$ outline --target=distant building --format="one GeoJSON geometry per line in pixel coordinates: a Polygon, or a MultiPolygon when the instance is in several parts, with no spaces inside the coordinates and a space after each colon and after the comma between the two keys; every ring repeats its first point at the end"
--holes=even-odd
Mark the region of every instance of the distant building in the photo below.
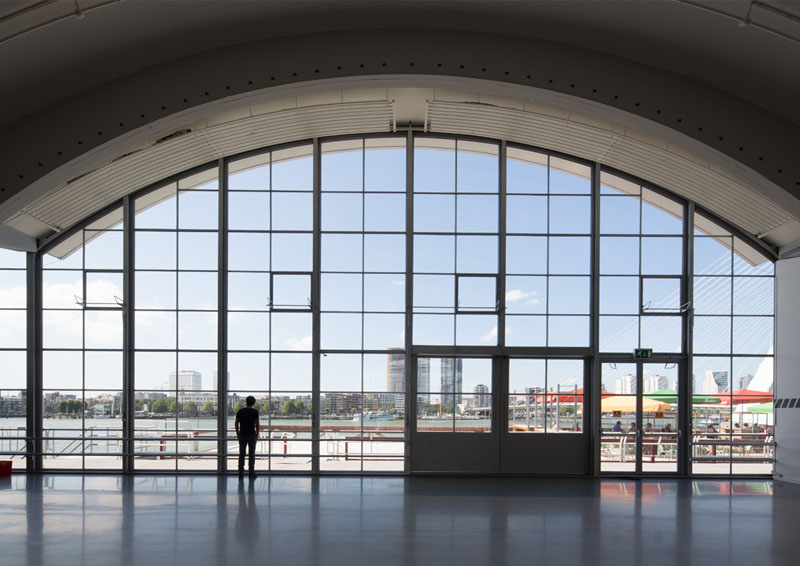
{"type": "Polygon", "coordinates": [[[462,394],[463,370],[461,358],[441,358],[441,384],[442,402],[444,406],[453,406],[462,403],[462,394]]]}
{"type": "Polygon", "coordinates": [[[197,391],[202,390],[202,376],[200,372],[189,370],[183,370],[176,372],[172,372],[169,377],[168,388],[170,391],[183,390],[192,390],[197,391]]]}
{"type": "Polygon", "coordinates": [[[670,385],[669,382],[668,377],[660,375],[653,375],[646,378],[645,377],[643,386],[644,390],[644,393],[646,393],[659,390],[668,389],[670,385]]]}
{"type": "Polygon", "coordinates": [[[479,384],[474,387],[475,406],[479,408],[491,407],[491,398],[489,394],[489,387],[484,384],[479,384]]]}
{"type": "Polygon", "coordinates": [[[637,394],[637,379],[635,375],[631,374],[626,374],[620,379],[616,380],[615,385],[615,394],[637,394]]]}
{"type": "Polygon", "coordinates": [[[423,409],[430,404],[430,395],[426,393],[430,391],[430,358],[417,358],[417,392],[418,390],[417,401],[418,407],[423,409]],[[418,392],[425,392],[421,394],[418,392]]]}
{"type": "Polygon", "coordinates": [[[715,394],[729,391],[729,377],[727,371],[717,371],[707,370],[706,375],[701,388],[701,393],[706,394],[715,394]]]}
{"type": "Polygon", "coordinates": [[[738,389],[748,389],[750,384],[753,379],[754,375],[747,375],[739,378],[739,385],[738,389]]]}
{"type": "Polygon", "coordinates": [[[396,392],[401,393],[405,391],[405,354],[402,350],[396,349],[392,349],[396,351],[390,351],[387,355],[386,388],[386,392],[396,392]]]}

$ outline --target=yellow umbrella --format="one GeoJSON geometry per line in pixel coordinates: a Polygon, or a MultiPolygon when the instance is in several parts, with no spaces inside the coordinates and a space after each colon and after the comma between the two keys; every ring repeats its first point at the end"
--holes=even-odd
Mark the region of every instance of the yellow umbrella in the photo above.
{"type": "MultiPolygon", "coordinates": [[[[632,412],[636,411],[636,396],[613,396],[601,399],[601,412],[608,412],[619,411],[626,412],[632,412]]],[[[671,408],[670,404],[644,397],[642,399],[642,408],[643,412],[652,412],[665,411],[671,408]]]]}

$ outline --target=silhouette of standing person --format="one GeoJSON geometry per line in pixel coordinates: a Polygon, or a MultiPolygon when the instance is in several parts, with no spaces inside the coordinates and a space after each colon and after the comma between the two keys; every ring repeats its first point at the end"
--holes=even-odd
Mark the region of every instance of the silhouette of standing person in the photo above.
{"type": "Polygon", "coordinates": [[[255,467],[255,451],[259,428],[259,413],[254,407],[256,399],[252,396],[247,396],[245,401],[247,406],[236,412],[235,421],[235,429],[239,444],[238,473],[241,478],[244,473],[244,464],[245,450],[248,449],[249,463],[249,477],[256,478],[255,467]]]}

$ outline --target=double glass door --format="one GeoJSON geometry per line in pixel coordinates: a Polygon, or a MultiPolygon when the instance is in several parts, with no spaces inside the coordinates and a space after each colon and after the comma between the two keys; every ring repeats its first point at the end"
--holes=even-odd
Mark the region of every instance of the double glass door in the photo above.
{"type": "Polygon", "coordinates": [[[608,362],[601,365],[602,388],[600,407],[600,473],[618,473],[633,474],[644,473],[665,474],[678,473],[678,454],[680,434],[678,413],[679,401],[679,363],[621,362],[608,362]]]}

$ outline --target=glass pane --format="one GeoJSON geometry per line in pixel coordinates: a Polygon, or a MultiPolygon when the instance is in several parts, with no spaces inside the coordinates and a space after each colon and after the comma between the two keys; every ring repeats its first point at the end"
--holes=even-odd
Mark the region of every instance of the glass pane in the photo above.
{"type": "Polygon", "coordinates": [[[231,350],[265,350],[269,349],[270,315],[265,313],[249,313],[233,312],[228,314],[228,348],[231,350]]]}
{"type": "Polygon", "coordinates": [[[731,318],[726,316],[695,316],[693,333],[694,343],[694,353],[701,353],[717,354],[722,353],[728,354],[731,350],[731,318]]]}
{"type": "Polygon", "coordinates": [[[269,301],[269,274],[265,273],[237,273],[233,272],[228,274],[228,310],[259,310],[263,311],[268,309],[269,301]]]}
{"type": "Polygon", "coordinates": [[[506,228],[507,233],[530,233],[547,234],[547,197],[543,196],[531,196],[511,195],[507,197],[506,228]]]}
{"type": "Polygon", "coordinates": [[[728,237],[719,237],[715,238],[707,237],[694,237],[694,270],[696,275],[727,275],[731,274],[732,264],[732,239],[728,237]]]}
{"type": "Polygon", "coordinates": [[[405,210],[406,198],[404,194],[366,194],[364,197],[364,229],[368,231],[381,231],[404,232],[406,224],[406,217],[405,210]]]}
{"type": "Polygon", "coordinates": [[[218,296],[217,292],[218,272],[178,272],[178,304],[180,309],[207,310],[217,310],[218,306],[218,296]]]}
{"type": "Polygon", "coordinates": [[[324,349],[362,349],[362,314],[339,314],[323,313],[321,316],[321,347],[324,349]]]}
{"type": "Polygon", "coordinates": [[[506,287],[505,300],[507,313],[545,313],[547,302],[547,281],[545,277],[536,277],[510,276],[506,278],[506,287]]]}
{"type": "Polygon", "coordinates": [[[44,389],[81,389],[83,386],[83,367],[82,352],[78,351],[43,351],[43,385],[44,389]]]}
{"type": "Polygon", "coordinates": [[[774,389],[774,360],[772,356],[760,357],[733,357],[733,367],[731,389],[741,395],[740,404],[772,402],[772,393],[774,389]]]}
{"type": "Polygon", "coordinates": [[[406,182],[406,140],[402,138],[386,138],[382,139],[369,139],[365,140],[364,168],[365,190],[370,191],[404,191],[406,182]]]}
{"type": "Polygon", "coordinates": [[[362,311],[362,275],[358,274],[329,274],[325,273],[321,275],[321,307],[323,311],[362,311]]]}
{"type": "Polygon", "coordinates": [[[380,311],[405,312],[405,279],[401,275],[364,275],[364,311],[380,311]]]}
{"type": "Polygon", "coordinates": [[[363,140],[349,140],[341,142],[322,143],[322,190],[351,190],[358,191],[362,189],[363,177],[363,140]]]}
{"type": "Polygon", "coordinates": [[[230,192],[228,196],[228,225],[230,230],[268,230],[270,218],[270,195],[267,193],[230,192]]]}
{"type": "Polygon", "coordinates": [[[25,308],[26,304],[26,271],[0,270],[0,308],[25,308]]]}
{"type": "Polygon", "coordinates": [[[86,274],[86,297],[84,297],[86,306],[121,306],[123,298],[122,293],[122,273],[102,273],[90,272],[86,274]]]}
{"type": "Polygon", "coordinates": [[[499,179],[498,166],[498,145],[492,144],[459,140],[457,144],[458,149],[457,158],[457,183],[459,192],[497,192],[499,179]]]}
{"type": "Polygon", "coordinates": [[[271,348],[275,350],[311,351],[312,346],[311,319],[311,313],[273,313],[271,316],[271,348]]]}
{"type": "Polygon", "coordinates": [[[642,237],[642,274],[674,274],[678,275],[682,273],[682,238],[676,238],[664,237],[662,238],[642,237]]]}
{"type": "Polygon", "coordinates": [[[179,229],[216,229],[218,224],[218,196],[216,192],[208,191],[179,191],[178,196],[178,225],[179,229]]]}
{"type": "Polygon", "coordinates": [[[600,219],[600,233],[607,234],[638,234],[640,230],[640,202],[638,197],[632,196],[602,196],[600,199],[601,214],[600,219]]]}
{"type": "Polygon", "coordinates": [[[122,311],[87,311],[85,314],[85,348],[112,348],[114,349],[123,347],[123,336],[122,311]]]}
{"type": "Polygon", "coordinates": [[[505,338],[507,346],[542,346],[546,345],[546,330],[547,318],[544,316],[532,316],[508,315],[506,318],[506,334],[505,338]]]}
{"type": "Polygon", "coordinates": [[[680,279],[676,278],[643,278],[642,283],[642,308],[643,312],[680,312],[681,307],[680,286],[680,279]]]}
{"type": "Polygon", "coordinates": [[[588,277],[549,277],[548,312],[551,314],[589,314],[589,304],[590,282],[588,277]]]}
{"type": "Polygon", "coordinates": [[[508,147],[507,152],[507,193],[546,193],[548,180],[547,163],[548,159],[547,155],[513,147],[508,147]]]}
{"type": "Polygon", "coordinates": [[[272,353],[271,358],[271,384],[270,386],[273,391],[290,391],[294,389],[299,390],[310,391],[312,382],[311,375],[312,371],[311,354],[272,353]]]}
{"type": "Polygon", "coordinates": [[[516,237],[510,236],[506,238],[506,267],[507,273],[514,274],[547,274],[547,248],[548,244],[547,237],[516,237]]]}
{"type": "Polygon", "coordinates": [[[269,190],[270,186],[270,162],[271,156],[269,152],[243,159],[229,161],[228,189],[231,191],[248,190],[269,190]]]}
{"type": "Polygon", "coordinates": [[[405,272],[405,235],[388,235],[366,234],[364,237],[364,270],[368,272],[405,272]]]}
{"type": "MultiPolygon", "coordinates": [[[[44,308],[56,308],[79,309],[80,305],[76,298],[83,298],[82,272],[78,271],[53,271],[43,271],[43,304],[44,308]]],[[[22,290],[18,288],[15,292],[17,296],[16,303],[19,299],[18,296],[22,290]]]]}
{"type": "Polygon", "coordinates": [[[733,316],[733,354],[768,354],[772,353],[773,345],[774,321],[774,317],[733,316]]]}
{"type": "MultiPolygon", "coordinates": [[[[362,391],[362,358],[361,354],[328,354],[321,357],[320,380],[320,389],[325,392],[334,391],[362,391]]],[[[337,408],[331,406],[328,408],[337,408]]],[[[333,399],[328,398],[329,401],[333,399]]]]}
{"type": "Polygon", "coordinates": [[[231,232],[228,236],[228,266],[229,270],[266,271],[270,269],[270,251],[269,234],[251,233],[241,233],[231,232]]]}
{"type": "Polygon", "coordinates": [[[753,246],[738,238],[734,238],[734,253],[733,257],[734,267],[734,273],[737,275],[774,275],[774,263],[765,255],[753,246]]]}
{"type": "Polygon", "coordinates": [[[218,346],[217,312],[178,312],[178,346],[182,349],[197,349],[216,350],[218,346]]]}
{"type": "Polygon", "coordinates": [[[772,315],[774,310],[774,279],[770,277],[735,277],[733,281],[734,294],[733,307],[734,314],[745,315],[772,315]]]}
{"type": "Polygon", "coordinates": [[[371,350],[383,350],[403,347],[405,339],[405,317],[401,314],[364,314],[364,349],[371,350]]]}
{"type": "Polygon", "coordinates": [[[681,234],[683,230],[683,206],[679,203],[654,191],[644,189],[642,195],[643,200],[642,213],[642,232],[646,234],[681,234]]]}
{"type": "Polygon", "coordinates": [[[455,141],[451,140],[431,138],[419,138],[415,140],[414,161],[414,192],[454,192],[456,175],[455,168],[456,164],[455,155],[455,141]]]}
{"type": "MultiPolygon", "coordinates": [[[[697,356],[693,358],[693,380],[692,389],[694,394],[713,395],[724,392],[730,392],[730,379],[731,361],[729,357],[701,357],[697,356]]],[[[719,398],[701,398],[693,399],[693,405],[719,404],[719,398]]]]}
{"type": "Polygon", "coordinates": [[[306,145],[272,152],[272,190],[296,190],[311,191],[313,187],[313,172],[312,145],[306,145]]]}
{"type": "Polygon", "coordinates": [[[137,269],[176,269],[177,247],[177,234],[172,232],[144,232],[138,231],[135,237],[135,263],[137,269]]]}
{"type": "Polygon", "coordinates": [[[583,394],[583,384],[584,362],[580,360],[565,360],[549,359],[547,365],[547,391],[556,393],[547,397],[548,405],[547,432],[578,432],[582,431],[583,394]]]}
{"type": "Polygon", "coordinates": [[[26,352],[20,351],[4,351],[0,350],[0,367],[5,368],[0,377],[0,389],[4,390],[19,389],[25,389],[27,381],[27,361],[26,352]]]}
{"type": "Polygon", "coordinates": [[[496,315],[458,315],[456,318],[456,344],[461,345],[487,345],[492,346],[497,345],[498,336],[497,319],[496,315]]]}
{"type": "Polygon", "coordinates": [[[362,249],[362,240],[363,236],[359,234],[322,234],[322,269],[326,271],[361,271],[363,254],[362,249]]]}
{"type": "Polygon", "coordinates": [[[176,308],[176,272],[157,272],[137,271],[135,274],[135,301],[137,308],[146,309],[172,309],[176,308]]]}
{"type": "Polygon", "coordinates": [[[681,317],[675,316],[648,316],[641,319],[641,341],[642,347],[650,348],[657,352],[677,353],[681,351],[681,338],[682,322],[681,317]]]}
{"type": "Polygon", "coordinates": [[[498,229],[498,200],[497,196],[480,195],[458,195],[457,202],[457,232],[497,233],[498,229]]]}
{"type": "Polygon", "coordinates": [[[694,306],[696,314],[731,314],[731,288],[732,278],[728,277],[696,277],[694,280],[694,306]]]}
{"type": "Polygon", "coordinates": [[[623,352],[630,353],[634,349],[639,347],[639,325],[640,319],[636,316],[601,316],[599,322],[600,326],[599,331],[599,344],[601,352],[623,352]]]}
{"type": "Polygon", "coordinates": [[[639,296],[639,277],[600,277],[600,292],[599,309],[601,314],[638,314],[640,305],[639,296]]]}
{"type": "Polygon", "coordinates": [[[458,308],[461,310],[497,310],[497,277],[458,277],[458,308]]]}
{"type": "Polygon", "coordinates": [[[216,270],[218,263],[218,238],[216,232],[210,232],[206,233],[200,232],[180,232],[178,235],[179,247],[178,255],[179,259],[178,264],[179,269],[194,270],[216,270]]]}
{"type": "Polygon", "coordinates": [[[253,392],[269,390],[269,354],[263,353],[233,353],[228,355],[228,390],[240,390],[253,392]]]}
{"type": "Polygon", "coordinates": [[[551,193],[572,194],[589,194],[591,190],[591,167],[564,159],[552,157],[550,159],[550,185],[549,189],[551,193]]]}
{"type": "Polygon", "coordinates": [[[563,233],[586,234],[590,233],[591,229],[591,201],[590,197],[571,196],[551,196],[549,200],[549,229],[550,233],[563,233]]]}
{"type": "Polygon", "coordinates": [[[641,188],[639,184],[635,183],[616,175],[611,174],[606,171],[602,171],[600,180],[601,184],[601,194],[620,195],[641,195],[641,188]]]}
{"type": "Polygon", "coordinates": [[[313,201],[311,193],[293,193],[273,192],[271,196],[272,201],[272,230],[287,230],[310,231],[313,227],[313,201]]]}
{"type": "Polygon", "coordinates": [[[332,231],[361,231],[363,227],[363,194],[326,193],[322,195],[322,229],[332,231]]]}
{"type": "MultiPolygon", "coordinates": [[[[169,377],[175,374],[177,363],[177,355],[173,352],[158,353],[148,352],[137,352],[135,355],[135,388],[138,390],[162,390],[169,389],[170,382],[169,377]]],[[[175,389],[175,383],[171,389],[175,389]]],[[[152,406],[150,410],[155,412],[152,406]]]]}
{"type": "Polygon", "coordinates": [[[149,228],[158,229],[176,229],[177,213],[176,184],[173,183],[150,192],[136,199],[135,204],[136,213],[135,224],[137,229],[149,228]]]}
{"type": "Polygon", "coordinates": [[[414,272],[445,273],[453,273],[455,270],[455,236],[442,236],[414,235],[414,272]]]}
{"type": "Polygon", "coordinates": [[[271,237],[272,243],[272,269],[279,271],[311,271],[313,258],[312,253],[312,234],[273,233],[271,237]]]}
{"type": "Polygon", "coordinates": [[[639,242],[639,237],[600,237],[600,273],[613,275],[636,274],[640,273],[639,242]]]}
{"type": "Polygon", "coordinates": [[[85,266],[88,269],[122,269],[123,255],[123,235],[122,231],[107,231],[106,232],[85,230],[85,238],[86,244],[84,248],[85,266]]]}
{"type": "Polygon", "coordinates": [[[445,311],[454,309],[455,283],[455,277],[448,275],[414,275],[414,311],[445,311]]]}
{"type": "Polygon", "coordinates": [[[457,236],[457,259],[456,257],[457,271],[460,273],[496,273],[498,269],[498,238],[495,236],[457,236]]]}
{"type": "Polygon", "coordinates": [[[587,347],[589,344],[589,316],[548,316],[548,346],[560,346],[587,347]]]}
{"type": "Polygon", "coordinates": [[[587,237],[549,237],[550,250],[549,259],[549,268],[551,274],[590,274],[590,250],[591,240],[587,237]]]}
{"type": "Polygon", "coordinates": [[[82,312],[68,311],[51,311],[45,310],[43,313],[43,344],[45,348],[81,348],[83,340],[83,321],[82,312]]]}
{"type": "Polygon", "coordinates": [[[448,195],[418,194],[414,196],[414,232],[455,232],[455,195],[448,195]]]}
{"type": "Polygon", "coordinates": [[[293,274],[273,273],[272,282],[272,290],[271,303],[273,308],[310,308],[311,286],[311,274],[293,274]]]}
{"type": "Polygon", "coordinates": [[[455,323],[453,315],[437,315],[415,314],[413,320],[413,340],[414,344],[427,345],[454,345],[454,340],[455,323]]]}

